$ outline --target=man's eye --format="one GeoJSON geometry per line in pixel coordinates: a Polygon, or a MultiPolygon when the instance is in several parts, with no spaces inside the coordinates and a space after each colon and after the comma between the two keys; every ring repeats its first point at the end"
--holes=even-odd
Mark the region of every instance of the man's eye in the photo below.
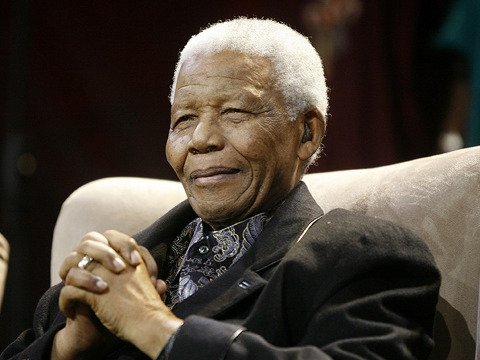
{"type": "Polygon", "coordinates": [[[250,111],[244,109],[236,108],[230,108],[223,111],[222,112],[222,117],[224,120],[239,124],[247,121],[251,119],[254,114],[250,111]]]}
{"type": "Polygon", "coordinates": [[[230,114],[245,113],[249,113],[245,110],[236,108],[231,108],[226,110],[222,113],[226,114],[230,114]]]}
{"type": "Polygon", "coordinates": [[[252,114],[250,111],[244,109],[234,108],[231,108],[227,109],[222,112],[222,116],[226,118],[226,119],[230,119],[234,121],[244,121],[248,119],[252,114]]]}
{"type": "Polygon", "coordinates": [[[180,124],[186,122],[195,118],[195,116],[193,115],[183,115],[176,119],[175,124],[174,122],[174,127],[175,127],[180,124]]]}
{"type": "Polygon", "coordinates": [[[195,117],[192,115],[184,115],[180,117],[177,120],[177,122],[186,121],[191,119],[195,117]]]}

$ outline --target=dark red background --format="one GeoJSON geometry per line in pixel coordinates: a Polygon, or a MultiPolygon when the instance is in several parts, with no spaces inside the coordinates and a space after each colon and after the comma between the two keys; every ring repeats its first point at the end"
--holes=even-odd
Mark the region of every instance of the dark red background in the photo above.
{"type": "MultiPolygon", "coordinates": [[[[63,200],[80,185],[98,178],[110,176],[141,176],[173,179],[174,175],[165,160],[164,148],[169,116],[168,94],[177,54],[189,37],[210,22],[238,15],[252,15],[279,19],[305,33],[300,17],[301,8],[307,1],[252,0],[244,1],[197,0],[193,1],[41,1],[14,0],[0,4],[0,65],[1,73],[0,104],[2,119],[0,131],[2,168],[0,230],[11,243],[11,259],[5,297],[0,322],[0,350],[30,323],[35,303],[49,285],[49,255],[54,224],[63,200]],[[36,160],[36,171],[29,175],[22,175],[17,169],[17,160],[24,153],[32,154],[36,160]]],[[[331,114],[324,155],[313,171],[324,171],[384,165],[432,154],[441,114],[444,107],[449,73],[448,60],[430,48],[431,35],[441,21],[448,1],[402,1],[365,0],[362,16],[349,30],[348,48],[336,62],[335,79],[328,81],[331,88],[331,114]]]]}

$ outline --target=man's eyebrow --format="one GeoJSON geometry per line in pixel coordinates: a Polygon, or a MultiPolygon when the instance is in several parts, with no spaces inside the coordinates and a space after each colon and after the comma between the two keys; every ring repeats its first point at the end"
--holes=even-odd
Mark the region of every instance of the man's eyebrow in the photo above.
{"type": "MultiPolygon", "coordinates": [[[[233,80],[245,81],[245,79],[240,77],[230,76],[225,75],[221,75],[221,78],[233,80]]],[[[217,78],[220,76],[216,75],[208,75],[205,77],[210,78],[217,78]]]]}
{"type": "Polygon", "coordinates": [[[183,100],[176,102],[175,101],[171,108],[171,113],[173,114],[178,112],[187,110],[193,107],[194,101],[188,100],[181,101],[183,100]]]}
{"type": "Polygon", "coordinates": [[[187,88],[191,86],[206,86],[205,84],[197,83],[199,84],[195,83],[189,83],[189,84],[178,86],[176,90],[177,91],[181,89],[187,88]]]}

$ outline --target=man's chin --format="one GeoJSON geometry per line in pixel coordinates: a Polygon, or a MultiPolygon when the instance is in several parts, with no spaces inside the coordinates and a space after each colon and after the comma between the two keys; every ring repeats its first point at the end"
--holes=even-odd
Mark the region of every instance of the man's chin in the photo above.
{"type": "Polygon", "coordinates": [[[243,209],[240,205],[238,201],[233,203],[227,202],[222,202],[217,199],[212,201],[202,201],[200,202],[195,199],[189,199],[191,205],[193,209],[200,218],[214,229],[220,229],[234,224],[244,219],[248,213],[248,209],[243,209]],[[222,206],[218,206],[219,202],[222,206]]]}

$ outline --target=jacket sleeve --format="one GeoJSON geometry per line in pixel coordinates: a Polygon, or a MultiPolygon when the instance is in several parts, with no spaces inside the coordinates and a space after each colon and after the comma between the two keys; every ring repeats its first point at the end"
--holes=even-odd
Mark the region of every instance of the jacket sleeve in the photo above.
{"type": "Polygon", "coordinates": [[[371,359],[400,360],[427,359],[433,346],[432,329],[440,281],[440,276],[433,259],[426,246],[412,233],[394,224],[367,220],[343,213],[338,217],[326,217],[298,244],[289,251],[276,270],[264,292],[268,292],[271,285],[276,287],[272,294],[282,294],[270,300],[268,307],[279,308],[276,313],[256,312],[257,321],[284,328],[283,340],[278,342],[267,340],[261,332],[251,328],[248,324],[244,327],[230,323],[197,316],[189,316],[175,338],[169,360],[189,359],[193,348],[197,360],[223,359],[234,360],[258,358],[263,359],[325,359],[348,360],[371,359]]]}
{"type": "Polygon", "coordinates": [[[65,326],[65,318],[58,308],[58,300],[62,284],[59,284],[49,289],[41,298],[37,306],[34,316],[32,328],[26,330],[0,354],[0,360],[22,359],[37,360],[50,359],[51,348],[55,334],[65,326]]]}
{"type": "Polygon", "coordinates": [[[204,317],[192,315],[185,319],[185,323],[177,334],[172,350],[168,357],[169,360],[192,359],[192,348],[194,350],[196,360],[215,360],[226,359],[230,360],[239,359],[263,359],[267,360],[288,359],[308,359],[331,360],[332,358],[315,346],[310,345],[291,347],[281,347],[275,346],[267,342],[263,337],[240,326],[210,319],[204,317]]]}

